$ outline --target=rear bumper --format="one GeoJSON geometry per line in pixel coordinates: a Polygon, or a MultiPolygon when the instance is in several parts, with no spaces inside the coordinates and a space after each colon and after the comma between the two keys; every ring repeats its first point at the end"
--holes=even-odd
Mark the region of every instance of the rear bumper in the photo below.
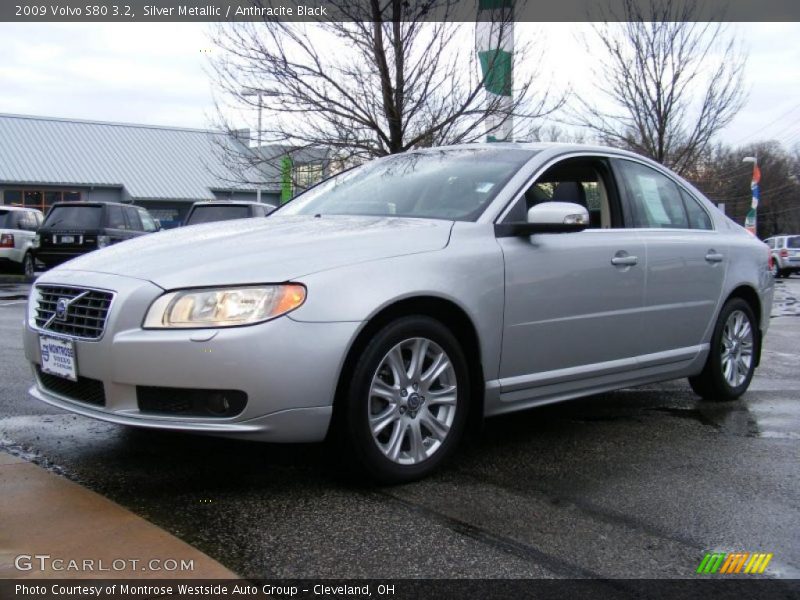
{"type": "Polygon", "coordinates": [[[17,266],[21,264],[24,254],[21,250],[13,248],[0,248],[0,265],[5,266],[17,266]]]}
{"type": "Polygon", "coordinates": [[[37,260],[45,265],[49,268],[62,264],[72,259],[83,255],[92,250],[74,252],[66,251],[59,251],[43,249],[34,250],[34,255],[37,260]]]}

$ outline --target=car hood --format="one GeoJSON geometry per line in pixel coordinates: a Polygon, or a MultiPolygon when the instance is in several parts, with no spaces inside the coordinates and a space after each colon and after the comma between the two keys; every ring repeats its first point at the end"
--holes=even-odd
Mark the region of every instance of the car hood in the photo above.
{"type": "Polygon", "coordinates": [[[442,249],[448,242],[453,222],[438,220],[376,217],[332,216],[272,216],[268,218],[253,218],[191,226],[144,236],[79,257],[54,270],[75,270],[108,273],[148,280],[165,289],[188,287],[287,281],[308,274],[360,262],[442,249]]]}

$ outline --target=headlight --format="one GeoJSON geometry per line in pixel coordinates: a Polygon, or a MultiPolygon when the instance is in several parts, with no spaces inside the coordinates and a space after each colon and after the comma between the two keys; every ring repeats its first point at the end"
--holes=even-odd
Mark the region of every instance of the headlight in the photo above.
{"type": "Polygon", "coordinates": [[[249,325],[265,321],[287,313],[302,305],[306,296],[305,286],[298,284],[281,284],[252,287],[242,287],[179,291],[167,293],[159,298],[151,305],[144,322],[144,328],[210,328],[249,325]]]}
{"type": "Polygon", "coordinates": [[[41,236],[37,234],[33,239],[32,242],[32,249],[36,249],[40,248],[41,244],[41,236]]]}
{"type": "Polygon", "coordinates": [[[111,242],[110,237],[105,235],[98,235],[97,238],[97,247],[99,248],[103,248],[109,246],[111,242]]]}

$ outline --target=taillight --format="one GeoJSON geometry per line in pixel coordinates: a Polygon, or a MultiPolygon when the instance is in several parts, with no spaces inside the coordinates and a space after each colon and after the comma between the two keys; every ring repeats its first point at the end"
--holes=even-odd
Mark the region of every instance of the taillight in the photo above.
{"type": "Polygon", "coordinates": [[[781,249],[779,253],[779,254],[781,258],[785,258],[788,257],[788,250],[786,249],[781,249]]]}
{"type": "Polygon", "coordinates": [[[0,237],[0,248],[14,248],[14,234],[2,234],[0,237]]]}
{"type": "Polygon", "coordinates": [[[768,258],[768,269],[771,271],[773,267],[773,261],[774,261],[772,253],[770,248],[768,247],[767,246],[768,258]]]}

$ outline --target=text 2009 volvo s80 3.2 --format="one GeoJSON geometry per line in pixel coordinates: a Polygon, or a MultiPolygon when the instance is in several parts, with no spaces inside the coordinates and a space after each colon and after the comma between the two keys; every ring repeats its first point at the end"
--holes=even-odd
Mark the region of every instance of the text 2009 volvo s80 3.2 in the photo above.
{"type": "Polygon", "coordinates": [[[722,214],[694,187],[656,163],[621,150],[572,145],[478,144],[421,150],[376,160],[331,178],[294,199],[266,219],[238,220],[158,233],[85,255],[42,275],[32,288],[25,329],[25,351],[37,379],[30,392],[41,400],[76,413],[124,425],[198,432],[277,442],[310,442],[336,438],[353,463],[375,479],[387,482],[407,481],[428,474],[450,455],[474,419],[619,388],[684,377],[707,400],[730,400],[743,394],[751,381],[768,323],[773,287],[766,246],[722,214]]]}

